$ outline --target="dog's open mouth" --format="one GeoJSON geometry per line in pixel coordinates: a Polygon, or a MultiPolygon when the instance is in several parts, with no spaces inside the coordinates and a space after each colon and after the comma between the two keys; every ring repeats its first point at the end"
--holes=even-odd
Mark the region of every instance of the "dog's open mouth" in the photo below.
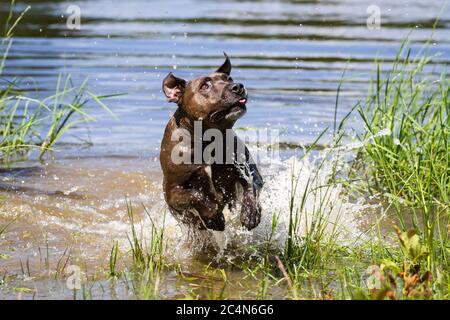
{"type": "Polygon", "coordinates": [[[246,113],[246,106],[247,98],[241,98],[232,105],[226,109],[222,109],[215,112],[210,115],[210,118],[213,122],[217,122],[223,119],[230,120],[236,120],[246,113]]]}
{"type": "Polygon", "coordinates": [[[239,100],[229,109],[229,110],[225,117],[227,119],[236,119],[243,115],[246,111],[246,106],[247,98],[243,98],[239,100]]]}
{"type": "Polygon", "coordinates": [[[237,104],[245,106],[246,102],[247,102],[247,98],[243,98],[239,100],[237,104]]]}

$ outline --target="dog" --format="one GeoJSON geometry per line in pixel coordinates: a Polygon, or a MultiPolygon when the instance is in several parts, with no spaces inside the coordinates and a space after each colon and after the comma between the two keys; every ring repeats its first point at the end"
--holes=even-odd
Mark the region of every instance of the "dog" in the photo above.
{"type": "Polygon", "coordinates": [[[257,227],[261,219],[261,207],[259,201],[259,194],[263,184],[263,180],[251,157],[248,149],[232,130],[233,124],[246,113],[247,91],[243,84],[234,82],[230,75],[232,67],[229,57],[224,53],[225,61],[214,73],[187,81],[169,73],[162,82],[162,90],[169,101],[177,104],[177,109],[166,126],[160,149],[160,161],[163,174],[163,187],[165,200],[173,216],[179,221],[202,230],[209,229],[222,232],[225,228],[225,220],[223,212],[226,205],[233,211],[239,199],[241,204],[240,223],[249,230],[257,227]],[[195,141],[195,125],[201,125],[201,140],[206,131],[212,129],[226,137],[224,147],[214,152],[222,151],[230,161],[208,161],[201,157],[200,161],[194,161],[195,145],[199,148],[201,156],[208,149],[207,141],[195,141]],[[181,152],[189,160],[181,163],[173,158],[179,156],[181,152]],[[179,137],[176,132],[184,133],[182,147],[179,137]]]}

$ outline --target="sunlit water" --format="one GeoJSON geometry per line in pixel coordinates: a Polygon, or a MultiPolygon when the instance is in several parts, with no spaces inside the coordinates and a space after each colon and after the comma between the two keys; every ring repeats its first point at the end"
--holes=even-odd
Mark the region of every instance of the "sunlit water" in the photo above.
{"type": "MultiPolygon", "coordinates": [[[[0,291],[0,297],[71,297],[72,293],[61,284],[55,288],[45,275],[45,261],[48,250],[51,269],[55,269],[60,258],[70,252],[70,263],[81,266],[93,275],[106,267],[112,245],[116,240],[124,253],[128,249],[127,235],[130,231],[125,202],[131,200],[143,238],[148,237],[150,223],[164,224],[169,245],[167,260],[180,263],[186,272],[198,272],[205,262],[194,252],[197,245],[166,211],[161,188],[162,177],[157,156],[164,127],[175,107],[167,103],[160,91],[162,78],[170,71],[181,77],[189,78],[213,71],[223,60],[222,51],[228,52],[233,64],[233,78],[247,86],[250,97],[247,114],[236,126],[249,131],[263,128],[280,130],[280,142],[303,145],[313,142],[324,129],[333,127],[336,89],[344,71],[346,81],[342,89],[337,117],[341,119],[367,90],[374,59],[384,60],[383,68],[388,68],[405,36],[409,35],[413,53],[418,52],[430,37],[436,16],[441,12],[441,18],[430,45],[430,54],[436,54],[432,66],[438,73],[450,60],[449,9],[442,9],[444,1],[276,1],[181,1],[151,2],[142,0],[118,1],[87,1],[79,2],[82,15],[81,30],[68,30],[66,24],[68,2],[62,1],[31,1],[32,8],[19,26],[3,77],[21,79],[21,87],[39,97],[52,95],[59,74],[69,73],[79,85],[88,76],[89,90],[98,94],[128,93],[105,101],[118,117],[114,117],[92,104],[88,110],[98,121],[75,128],[61,140],[53,154],[42,163],[31,161],[17,163],[11,167],[0,169],[0,225],[17,218],[0,240],[0,275],[4,272],[18,276],[18,286],[30,288],[33,292],[0,291]],[[381,10],[381,29],[371,31],[366,25],[368,4],[378,5],[381,10]],[[147,208],[151,218],[144,214],[143,205],[147,208]]],[[[265,241],[271,232],[273,214],[280,215],[272,241],[280,249],[286,239],[293,174],[298,184],[295,194],[299,200],[308,184],[323,185],[331,173],[334,157],[332,151],[326,150],[309,158],[299,159],[294,150],[282,150],[282,159],[270,159],[260,165],[266,184],[261,196],[264,215],[260,226],[250,233],[240,228],[237,213],[227,212],[227,230],[223,233],[208,232],[202,239],[210,240],[215,252],[205,261],[232,261],[248,248],[265,241]],[[328,159],[318,172],[317,165],[323,157],[328,159]]],[[[345,243],[363,241],[372,223],[378,218],[376,206],[363,199],[349,199],[338,185],[310,194],[301,212],[303,217],[299,232],[305,232],[316,214],[318,203],[324,203],[329,234],[335,234],[345,243]]],[[[176,275],[169,276],[161,292],[164,297],[180,297],[174,286],[176,275]]],[[[108,290],[95,290],[94,297],[114,297],[113,293],[108,290]]],[[[5,16],[7,7],[3,1],[0,5],[1,17],[5,16]]],[[[123,289],[119,289],[118,297],[132,297],[123,289]]],[[[18,1],[17,12],[25,8],[24,1],[18,1]]],[[[331,129],[324,137],[324,145],[332,134],[331,129]]],[[[231,272],[232,276],[240,278],[242,274],[231,272]]]]}

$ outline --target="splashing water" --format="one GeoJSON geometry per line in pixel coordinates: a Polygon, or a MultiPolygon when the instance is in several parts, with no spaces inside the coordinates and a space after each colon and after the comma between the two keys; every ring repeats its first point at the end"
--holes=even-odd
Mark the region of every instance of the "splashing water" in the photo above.
{"type": "MultiPolygon", "coordinates": [[[[367,238],[361,227],[363,213],[367,210],[380,207],[367,203],[363,198],[351,201],[350,197],[346,195],[342,184],[332,180],[333,172],[347,170],[349,165],[346,160],[354,146],[347,146],[325,150],[313,156],[299,157],[294,156],[283,161],[274,161],[260,168],[265,180],[265,184],[260,196],[262,208],[262,217],[260,225],[252,231],[248,231],[240,225],[239,213],[240,209],[239,203],[233,211],[226,209],[224,213],[226,220],[226,228],[224,232],[208,231],[196,231],[184,226],[180,226],[170,214],[166,214],[164,226],[170,253],[174,259],[182,260],[206,249],[216,259],[220,260],[224,259],[230,261],[236,258],[241,258],[260,254],[256,248],[270,239],[272,248],[279,251],[283,249],[288,237],[288,229],[291,211],[298,221],[296,236],[301,238],[314,231],[318,224],[323,228],[325,237],[348,245],[367,238]],[[275,215],[277,224],[272,224],[275,215]]],[[[162,219],[156,220],[152,216],[142,221],[140,226],[142,230],[149,230],[149,223],[155,223],[162,227],[162,219]]],[[[163,203],[159,203],[148,211],[153,215],[168,210],[163,203]]],[[[372,142],[369,140],[360,145],[372,142]]]]}
{"type": "Polygon", "coordinates": [[[345,171],[348,166],[347,160],[353,149],[350,145],[325,150],[303,157],[294,156],[285,160],[263,159],[260,170],[265,180],[265,184],[261,193],[262,217],[260,225],[250,232],[240,226],[239,203],[234,211],[225,210],[226,228],[225,232],[195,231],[180,225],[169,213],[163,197],[161,185],[162,176],[159,170],[140,159],[131,159],[95,162],[90,158],[70,164],[70,171],[65,163],[49,164],[42,168],[13,170],[0,181],[1,193],[8,199],[0,208],[0,222],[7,221],[14,217],[20,216],[12,229],[17,238],[16,258],[22,260],[43,243],[38,240],[46,238],[56,253],[60,253],[69,248],[79,252],[83,259],[95,266],[103,264],[110,251],[113,242],[118,242],[122,252],[129,250],[127,233],[131,232],[126,209],[127,198],[133,205],[136,227],[145,244],[150,240],[152,223],[159,229],[163,226],[168,248],[166,254],[168,260],[181,261],[195,257],[199,252],[206,253],[209,259],[225,261],[261,254],[257,247],[271,239],[271,247],[279,251],[283,249],[287,239],[291,213],[299,219],[295,235],[303,237],[314,231],[318,224],[323,228],[325,236],[348,245],[365,236],[360,227],[364,212],[374,207],[363,199],[351,200],[340,183],[332,181],[333,172],[345,171]],[[275,214],[277,223],[272,225],[275,214]]]}

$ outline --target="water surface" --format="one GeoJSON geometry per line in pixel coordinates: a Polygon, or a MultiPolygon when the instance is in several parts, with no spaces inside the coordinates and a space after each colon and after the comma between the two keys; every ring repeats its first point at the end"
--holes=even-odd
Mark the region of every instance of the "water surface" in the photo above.
{"type": "MultiPolygon", "coordinates": [[[[16,30],[14,42],[2,77],[20,79],[22,89],[39,98],[53,94],[59,74],[71,74],[76,85],[89,78],[88,89],[97,94],[127,94],[105,101],[118,117],[113,117],[93,104],[87,109],[98,121],[75,128],[58,143],[55,152],[42,163],[34,161],[21,162],[0,171],[0,195],[3,201],[0,211],[0,224],[17,219],[0,241],[0,248],[8,253],[0,261],[0,272],[16,275],[21,279],[33,278],[34,282],[21,281],[21,286],[29,287],[33,291],[22,293],[25,297],[58,297],[62,291],[47,289],[54,284],[39,280],[45,272],[43,253],[48,245],[53,268],[67,249],[71,249],[72,263],[86,265],[91,274],[105,266],[113,242],[117,240],[125,247],[128,228],[125,206],[126,197],[134,202],[137,216],[143,216],[142,204],[147,207],[157,221],[164,213],[161,189],[161,175],[157,158],[163,129],[175,108],[165,101],[160,89],[162,80],[169,71],[187,79],[209,73],[223,62],[223,50],[232,58],[233,78],[247,86],[250,98],[247,115],[237,123],[237,127],[252,130],[258,128],[279,129],[282,143],[309,144],[327,127],[333,127],[336,90],[344,71],[346,81],[342,89],[337,117],[342,118],[367,91],[374,59],[385,61],[383,68],[388,68],[399,48],[401,42],[408,34],[413,54],[418,52],[433,35],[429,50],[434,57],[432,66],[437,73],[443,70],[450,60],[450,12],[443,1],[408,0],[402,1],[373,0],[287,1],[156,1],[134,0],[123,1],[89,0],[77,2],[81,9],[81,30],[69,30],[66,25],[68,1],[17,1],[16,15],[30,4],[31,9],[16,30]],[[381,12],[381,28],[376,30],[367,29],[368,5],[379,5],[381,12]],[[23,270],[28,260],[31,271],[27,277],[23,270]],[[433,26],[438,14],[441,18],[434,31],[433,26]]],[[[278,168],[268,167],[262,170],[274,187],[271,201],[264,204],[268,208],[283,200],[288,187],[281,178],[276,178],[278,168]]],[[[185,265],[196,271],[198,261],[186,257],[185,265]]],[[[178,297],[179,293],[169,285],[164,297],[178,297]]],[[[8,7],[4,0],[0,5],[0,17],[5,18],[8,7]]],[[[174,240],[180,232],[175,223],[169,221],[174,240]]],[[[15,298],[18,291],[10,290],[0,294],[15,298]]],[[[111,293],[98,290],[96,297],[111,297],[111,293]]],[[[63,295],[70,298],[72,293],[63,290],[63,295]]],[[[120,297],[130,297],[122,291],[120,297]]]]}

